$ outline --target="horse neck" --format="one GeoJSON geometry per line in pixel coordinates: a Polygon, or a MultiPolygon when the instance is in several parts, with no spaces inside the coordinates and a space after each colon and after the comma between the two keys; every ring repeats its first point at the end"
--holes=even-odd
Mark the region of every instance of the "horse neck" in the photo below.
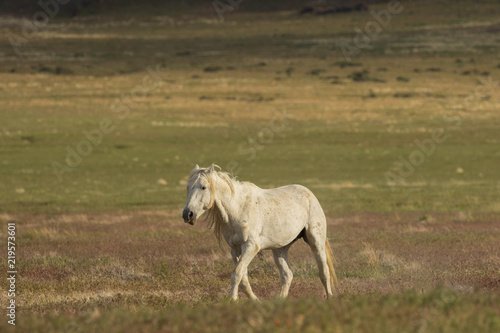
{"type": "Polygon", "coordinates": [[[239,216],[239,205],[238,203],[242,201],[239,196],[242,194],[240,189],[241,185],[238,181],[233,181],[234,193],[232,193],[230,188],[228,184],[221,178],[217,177],[217,183],[216,187],[219,189],[216,193],[216,203],[223,219],[226,224],[239,216]]]}

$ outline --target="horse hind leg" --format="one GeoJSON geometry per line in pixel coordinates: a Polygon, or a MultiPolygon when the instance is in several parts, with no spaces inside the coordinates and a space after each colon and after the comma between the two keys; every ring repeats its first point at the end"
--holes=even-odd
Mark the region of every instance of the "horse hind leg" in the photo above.
{"type": "Polygon", "coordinates": [[[288,260],[288,251],[291,244],[281,248],[272,250],[275,263],[279,269],[282,288],[281,286],[280,298],[287,298],[289,290],[293,278],[293,274],[289,267],[288,260]]]}
{"type": "Polygon", "coordinates": [[[311,249],[315,257],[318,266],[320,278],[326,292],[327,298],[333,295],[332,290],[330,278],[330,273],[327,261],[326,248],[325,250],[326,244],[325,245],[326,235],[326,229],[325,231],[325,235],[321,235],[323,234],[317,230],[307,230],[306,232],[307,242],[311,249]]]}

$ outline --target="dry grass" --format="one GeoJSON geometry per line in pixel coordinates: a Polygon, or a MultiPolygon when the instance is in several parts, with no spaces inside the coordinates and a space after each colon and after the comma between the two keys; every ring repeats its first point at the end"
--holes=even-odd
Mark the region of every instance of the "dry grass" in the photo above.
{"type": "MultiPolygon", "coordinates": [[[[328,218],[330,242],[339,263],[336,267],[340,285],[332,302],[323,303],[323,290],[312,253],[304,242],[297,242],[290,250],[291,269],[294,273],[289,302],[276,301],[280,286],[279,277],[270,252],[265,251],[254,259],[248,271],[254,291],[265,302],[258,306],[242,301],[237,305],[227,303],[233,265],[227,248],[220,249],[213,235],[204,225],[188,226],[181,221],[179,212],[144,211],[137,212],[51,215],[3,214],[0,218],[18,221],[18,314],[20,331],[45,332],[100,330],[115,332],[133,327],[138,332],[160,329],[170,332],[234,329],[269,330],[277,329],[319,331],[327,329],[371,331],[374,325],[387,332],[395,332],[402,328],[453,331],[451,327],[482,327],[481,331],[494,331],[500,315],[493,305],[500,290],[500,266],[498,215],[435,214],[431,216],[412,213],[376,214],[352,214],[328,218]],[[354,323],[361,313],[365,325],[354,323]],[[482,308],[480,317],[471,315],[482,308]],[[455,314],[449,319],[449,311],[455,314]]],[[[0,300],[6,302],[6,293],[1,293],[0,300]]],[[[5,238],[5,229],[0,236],[5,238]]]]}
{"type": "MultiPolygon", "coordinates": [[[[42,313],[57,311],[79,311],[88,308],[118,305],[128,308],[141,304],[161,308],[176,304],[192,304],[226,299],[230,285],[229,279],[233,266],[227,249],[220,250],[212,233],[203,226],[190,227],[181,222],[177,213],[149,212],[117,214],[79,214],[48,217],[41,215],[9,215],[7,219],[18,221],[19,229],[19,304],[21,312],[42,313]]],[[[376,214],[364,214],[329,218],[329,232],[333,250],[339,262],[336,268],[341,283],[336,297],[372,293],[388,294],[414,288],[430,290],[442,284],[466,290],[498,291],[500,287],[500,274],[498,270],[500,259],[497,242],[500,233],[496,215],[477,215],[470,219],[455,214],[444,214],[424,217],[414,214],[399,214],[395,216],[376,214]]],[[[291,266],[295,276],[291,289],[291,298],[299,298],[307,296],[323,297],[323,291],[311,251],[305,243],[299,242],[290,249],[291,266]]],[[[279,292],[279,278],[270,253],[266,251],[253,261],[249,271],[250,279],[256,293],[264,299],[273,299],[279,292]]]]}

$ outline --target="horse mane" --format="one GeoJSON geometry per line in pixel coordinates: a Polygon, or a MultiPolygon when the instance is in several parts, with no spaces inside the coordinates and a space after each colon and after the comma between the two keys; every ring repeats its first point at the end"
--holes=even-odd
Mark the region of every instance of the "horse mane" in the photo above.
{"type": "Polygon", "coordinates": [[[213,164],[207,168],[196,168],[191,171],[188,179],[189,189],[191,189],[200,177],[204,177],[209,185],[211,198],[205,214],[205,220],[209,229],[214,227],[214,233],[220,247],[222,243],[222,232],[223,218],[220,210],[215,201],[215,194],[214,177],[219,177],[227,183],[233,197],[235,193],[234,184],[232,183],[236,181],[236,179],[226,172],[218,171],[215,170],[216,167],[222,169],[217,165],[213,164]]]}

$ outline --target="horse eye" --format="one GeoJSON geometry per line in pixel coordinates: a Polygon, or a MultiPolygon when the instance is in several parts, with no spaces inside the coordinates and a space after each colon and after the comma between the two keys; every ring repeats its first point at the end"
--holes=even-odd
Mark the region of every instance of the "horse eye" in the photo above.
{"type": "Polygon", "coordinates": [[[206,189],[206,186],[202,186],[201,189],[204,190],[206,189]]]}

